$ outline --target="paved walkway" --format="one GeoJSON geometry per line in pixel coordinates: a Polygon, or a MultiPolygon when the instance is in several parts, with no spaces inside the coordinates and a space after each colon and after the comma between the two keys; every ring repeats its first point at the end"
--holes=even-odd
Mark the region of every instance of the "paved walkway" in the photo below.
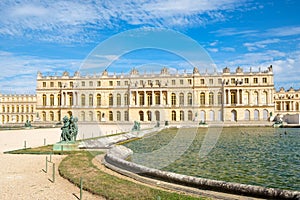
{"type": "MultiPolygon", "coordinates": [[[[31,199],[72,200],[72,199],[76,200],[80,195],[79,188],[58,175],[57,167],[64,156],[52,156],[52,160],[56,166],[56,176],[55,183],[51,183],[52,177],[52,169],[50,165],[47,173],[44,172],[45,166],[45,155],[22,155],[2,154],[6,151],[23,148],[25,139],[27,147],[35,147],[44,145],[44,138],[47,144],[51,144],[58,141],[60,134],[60,129],[32,129],[28,130],[20,130],[0,131],[0,199],[5,200],[24,200],[31,199]]],[[[83,196],[84,199],[103,199],[102,197],[96,196],[84,191],[83,196]]]]}

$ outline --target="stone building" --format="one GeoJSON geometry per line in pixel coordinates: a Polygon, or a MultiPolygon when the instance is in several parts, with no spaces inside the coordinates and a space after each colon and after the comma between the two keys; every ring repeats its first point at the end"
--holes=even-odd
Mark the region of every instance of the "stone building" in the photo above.
{"type": "Polygon", "coordinates": [[[152,123],[168,121],[175,124],[183,122],[205,121],[209,123],[228,122],[268,122],[271,113],[274,113],[274,83],[272,65],[264,71],[252,72],[252,70],[245,72],[239,66],[234,72],[230,72],[229,68],[224,68],[223,72],[203,73],[200,74],[196,67],[191,73],[170,73],[168,68],[161,69],[160,73],[146,74],[142,74],[136,69],[132,69],[129,74],[110,74],[105,70],[102,74],[82,76],[78,71],[71,75],[66,71],[60,76],[44,76],[39,72],[37,76],[36,102],[36,110],[42,122],[60,122],[63,116],[72,114],[78,117],[80,123],[104,123],[108,122],[119,123],[131,123],[138,120],[142,123],[152,123]]]}
{"type": "Polygon", "coordinates": [[[20,123],[24,124],[27,120],[32,122],[36,120],[36,95],[24,94],[10,94],[8,95],[4,94],[0,94],[0,123],[3,124],[7,124],[20,123]]]}
{"type": "Polygon", "coordinates": [[[284,88],[280,88],[280,90],[276,92],[275,93],[274,97],[275,105],[275,113],[280,115],[293,114],[299,114],[300,110],[300,105],[299,107],[300,101],[300,90],[296,90],[291,87],[290,89],[286,90],[284,88]]]}

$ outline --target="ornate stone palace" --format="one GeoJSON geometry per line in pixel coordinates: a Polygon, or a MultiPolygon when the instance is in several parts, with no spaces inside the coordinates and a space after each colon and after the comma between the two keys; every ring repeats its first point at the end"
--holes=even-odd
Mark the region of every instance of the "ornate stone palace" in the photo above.
{"type": "Polygon", "coordinates": [[[223,72],[201,73],[195,67],[192,73],[170,73],[168,68],[163,68],[159,74],[140,74],[137,69],[132,69],[129,74],[111,75],[105,70],[102,74],[82,76],[79,72],[75,72],[73,76],[66,72],[59,76],[44,76],[38,71],[36,95],[0,95],[1,111],[0,115],[2,124],[11,123],[23,123],[27,120],[34,122],[56,123],[61,121],[64,116],[73,115],[78,117],[80,123],[132,123],[137,120],[142,123],[151,122],[166,122],[177,124],[183,122],[204,121],[209,123],[228,122],[241,122],[245,123],[254,121],[269,122],[270,116],[285,112],[299,112],[299,106],[300,96],[293,90],[275,92],[272,65],[264,71],[252,72],[245,72],[239,66],[234,72],[230,72],[229,68],[224,68],[223,72]]]}

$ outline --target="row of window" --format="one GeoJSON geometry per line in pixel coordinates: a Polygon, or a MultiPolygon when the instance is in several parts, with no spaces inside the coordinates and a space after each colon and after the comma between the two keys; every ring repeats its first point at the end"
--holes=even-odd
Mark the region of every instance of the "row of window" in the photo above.
{"type": "MultiPolygon", "coordinates": [[[[138,81],[134,83],[136,87],[137,85],[146,87],[145,86],[147,85],[152,87],[153,85],[160,86],[162,84],[160,80],[140,80],[138,83],[138,81]]],[[[96,87],[101,87],[101,81],[95,81],[97,82],[91,81],[80,81],[80,83],[81,87],[85,87],[87,86],[91,87],[98,86],[96,87]]],[[[108,86],[121,86],[122,82],[122,86],[128,86],[130,81],[126,80],[121,82],[121,81],[114,81],[110,80],[112,81],[108,81],[108,86]]],[[[250,82],[249,78],[244,78],[240,80],[239,80],[235,78],[231,78],[230,81],[231,84],[240,84],[242,83],[249,84],[250,82]]],[[[64,87],[69,87],[73,88],[74,87],[74,83],[75,82],[71,81],[69,83],[65,83],[63,86],[62,82],[57,82],[57,87],[61,88],[64,87]]],[[[212,78],[208,79],[208,82],[206,82],[206,79],[201,78],[200,80],[200,84],[203,85],[207,84],[209,85],[213,85],[214,83],[214,79],[212,78]]],[[[172,79],[171,81],[171,85],[180,85],[184,85],[184,81],[185,79],[172,79]]],[[[256,77],[254,77],[252,83],[257,84],[259,83],[259,79],[256,77]]],[[[262,83],[267,83],[267,77],[263,77],[262,79],[262,83]]],[[[220,85],[222,84],[222,79],[220,78],[218,79],[217,80],[217,84],[220,85]]],[[[192,79],[186,79],[188,84],[188,85],[192,85],[192,79]]],[[[50,82],[50,87],[55,87],[55,82],[50,82]]],[[[47,82],[43,82],[43,87],[46,88],[47,86],[47,82]]],[[[226,83],[225,84],[229,85],[229,80],[228,80],[224,82],[226,83]]],[[[78,81],[78,85],[79,87],[79,83],[78,81]]]]}
{"type": "MultiPolygon", "coordinates": [[[[222,121],[222,114],[221,110],[217,111],[217,117],[215,111],[211,110],[208,113],[208,118],[206,118],[206,111],[201,110],[199,115],[191,111],[187,111],[187,120],[186,117],[186,113],[182,109],[179,113],[172,109],[171,114],[171,121],[195,121],[193,120],[202,121],[222,121]]],[[[79,120],[82,121],[106,121],[105,113],[102,113],[99,111],[96,112],[96,119],[94,119],[94,114],[92,111],[86,112],[81,110],[79,120]]],[[[153,111],[155,112],[147,111],[139,111],[139,121],[161,121],[160,111],[153,111]]],[[[129,115],[128,111],[117,111],[114,113],[113,111],[109,111],[108,116],[108,121],[129,121],[129,115]]],[[[244,112],[244,120],[249,120],[253,118],[253,120],[260,120],[260,112],[256,108],[253,112],[253,117],[250,117],[250,110],[246,109],[244,112]]],[[[49,111],[50,121],[60,120],[60,112],[56,119],[53,111],[49,111]]],[[[264,109],[262,113],[262,119],[267,120],[269,116],[268,110],[264,109]]],[[[232,109],[231,114],[232,114],[231,118],[232,122],[237,120],[237,111],[233,110],[232,109]]],[[[46,113],[44,110],[42,113],[42,120],[46,122],[46,113]]],[[[167,120],[166,118],[161,120],[167,120]]]]}
{"type": "Polygon", "coordinates": [[[2,123],[7,123],[11,122],[16,123],[23,123],[27,121],[28,119],[28,121],[32,121],[34,120],[34,116],[32,115],[18,115],[14,116],[6,115],[2,115],[2,123]]]}
{"type": "Polygon", "coordinates": [[[28,112],[26,113],[33,112],[34,112],[34,106],[30,105],[32,106],[26,105],[27,106],[19,105],[6,105],[8,106],[2,105],[2,110],[3,114],[4,112],[11,113],[9,112],[14,113],[21,113],[28,112]]]}

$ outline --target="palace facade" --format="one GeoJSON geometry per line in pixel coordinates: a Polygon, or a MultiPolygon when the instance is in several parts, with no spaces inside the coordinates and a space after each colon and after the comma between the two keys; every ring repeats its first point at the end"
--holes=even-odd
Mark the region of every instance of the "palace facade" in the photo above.
{"type": "Polygon", "coordinates": [[[27,120],[32,122],[36,120],[36,107],[37,103],[36,99],[36,95],[28,95],[12,94],[6,95],[0,94],[0,122],[1,124],[14,123],[20,123],[24,124],[27,120]]]}
{"type": "Polygon", "coordinates": [[[234,72],[230,72],[229,68],[224,68],[222,72],[206,73],[200,74],[196,67],[192,73],[170,73],[167,68],[163,68],[160,73],[154,74],[140,74],[137,69],[132,69],[129,74],[111,75],[106,71],[98,75],[92,75],[82,76],[78,71],[71,75],[66,71],[60,76],[44,76],[39,72],[37,76],[36,103],[37,120],[43,122],[57,122],[61,121],[62,117],[71,114],[78,117],[80,122],[85,123],[128,122],[139,121],[143,123],[148,122],[162,122],[166,121],[173,123],[200,121],[211,122],[224,122],[228,121],[235,122],[263,121],[267,122],[272,114],[274,114],[274,83],[272,65],[264,71],[252,72],[253,71],[245,72],[239,66],[234,72]]]}

